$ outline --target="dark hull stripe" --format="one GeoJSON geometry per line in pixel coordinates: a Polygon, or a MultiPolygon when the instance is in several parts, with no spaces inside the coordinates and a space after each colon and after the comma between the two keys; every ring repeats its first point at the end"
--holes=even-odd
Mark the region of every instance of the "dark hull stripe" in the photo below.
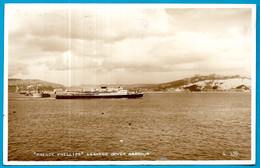
{"type": "Polygon", "coordinates": [[[92,95],[56,95],[56,99],[99,99],[114,98],[139,98],[143,97],[143,94],[133,94],[129,95],[102,95],[104,96],[100,95],[94,95],[96,96],[92,95]]]}

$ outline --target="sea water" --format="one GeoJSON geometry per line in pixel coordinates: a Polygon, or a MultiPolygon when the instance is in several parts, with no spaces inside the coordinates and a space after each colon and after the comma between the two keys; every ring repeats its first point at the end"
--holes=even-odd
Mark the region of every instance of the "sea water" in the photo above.
{"type": "Polygon", "coordinates": [[[68,160],[75,161],[79,160],[83,161],[98,160],[250,160],[251,156],[251,116],[251,97],[251,93],[237,93],[146,93],[142,99],[78,99],[60,100],[52,98],[34,98],[22,95],[14,94],[9,94],[8,103],[8,161],[53,161],[68,160]]]}

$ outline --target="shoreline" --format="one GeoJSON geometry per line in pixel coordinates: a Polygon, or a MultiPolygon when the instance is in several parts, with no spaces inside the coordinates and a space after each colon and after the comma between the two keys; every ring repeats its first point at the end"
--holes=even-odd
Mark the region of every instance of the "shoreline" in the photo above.
{"type": "Polygon", "coordinates": [[[175,93],[179,94],[184,93],[197,93],[202,94],[207,93],[205,94],[212,93],[250,93],[251,95],[251,91],[249,92],[235,91],[218,91],[214,92],[143,92],[141,93],[148,94],[152,94],[150,93],[157,94],[164,93],[168,94],[175,93]]]}

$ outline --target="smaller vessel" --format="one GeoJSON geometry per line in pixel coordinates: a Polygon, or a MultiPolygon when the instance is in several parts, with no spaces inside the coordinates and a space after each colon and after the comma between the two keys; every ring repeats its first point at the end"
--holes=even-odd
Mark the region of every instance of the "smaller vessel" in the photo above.
{"type": "Polygon", "coordinates": [[[36,91],[33,95],[34,98],[41,98],[50,97],[50,94],[42,92],[41,90],[41,93],[38,87],[37,87],[36,91]]]}
{"type": "Polygon", "coordinates": [[[27,92],[25,95],[26,96],[32,96],[32,93],[28,91],[27,92]]]}

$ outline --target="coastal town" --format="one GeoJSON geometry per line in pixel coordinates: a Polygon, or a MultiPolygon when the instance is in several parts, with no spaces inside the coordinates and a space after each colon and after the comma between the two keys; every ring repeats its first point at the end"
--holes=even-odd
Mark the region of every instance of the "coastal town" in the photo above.
{"type": "Polygon", "coordinates": [[[31,96],[37,92],[42,92],[50,94],[71,93],[84,93],[107,92],[115,92],[122,87],[127,90],[131,92],[155,93],[159,93],[184,92],[251,92],[251,80],[252,79],[238,76],[229,76],[231,77],[224,76],[220,76],[213,74],[215,75],[204,76],[196,75],[190,78],[186,79],[179,80],[167,83],[157,84],[146,84],[134,85],[110,85],[106,86],[106,88],[102,90],[103,85],[91,86],[77,86],[67,87],[62,85],[36,80],[9,79],[9,83],[8,90],[10,93],[15,92],[29,96],[31,96]]]}

